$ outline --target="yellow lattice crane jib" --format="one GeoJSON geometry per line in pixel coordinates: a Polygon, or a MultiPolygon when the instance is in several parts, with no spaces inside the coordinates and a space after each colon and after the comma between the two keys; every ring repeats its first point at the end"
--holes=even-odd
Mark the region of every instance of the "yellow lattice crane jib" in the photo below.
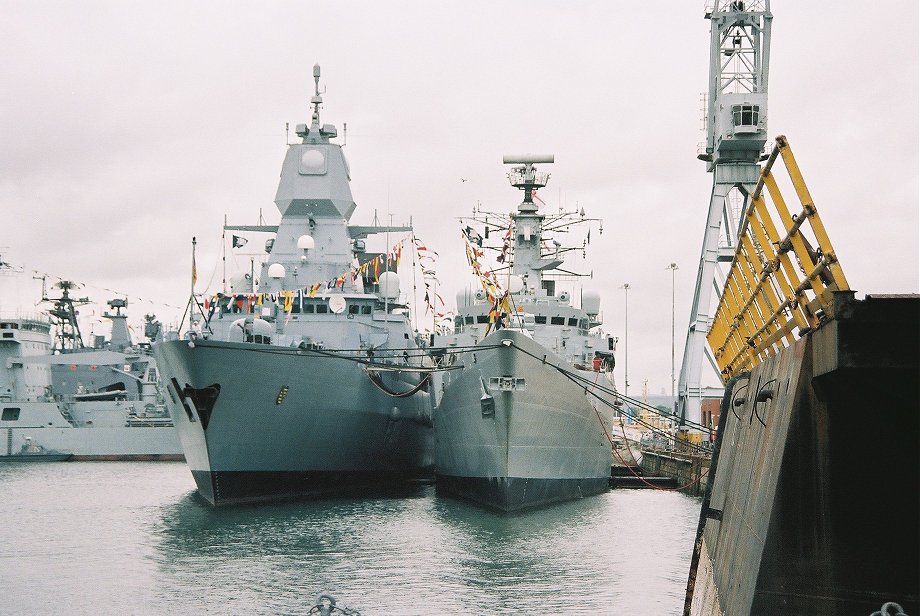
{"type": "Polygon", "coordinates": [[[847,291],[849,287],[825,229],[785,136],[779,136],[761,172],[759,181],[751,196],[738,244],[707,339],[725,380],[742,370],[751,368],[824,322],[833,318],[833,294],[837,291],[847,291]],[[782,159],[801,209],[796,215],[790,211],[773,174],[773,167],[778,158],[782,159]]]}

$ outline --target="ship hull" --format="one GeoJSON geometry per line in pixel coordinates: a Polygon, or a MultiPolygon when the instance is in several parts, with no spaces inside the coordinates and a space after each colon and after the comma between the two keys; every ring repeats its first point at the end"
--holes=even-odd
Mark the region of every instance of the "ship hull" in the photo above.
{"type": "Polygon", "coordinates": [[[610,472],[611,450],[604,423],[609,423],[608,413],[592,404],[582,386],[563,374],[557,367],[572,371],[559,358],[519,332],[502,330],[484,338],[472,353],[463,355],[464,368],[451,374],[445,386],[444,396],[433,416],[436,435],[438,489],[501,511],[516,511],[597,494],[607,490],[610,472]]]}
{"type": "Polygon", "coordinates": [[[437,474],[437,489],[441,492],[453,495],[475,502],[488,508],[506,512],[529,509],[545,506],[598,494],[607,490],[609,486],[608,476],[582,479],[560,478],[553,479],[526,477],[466,477],[437,474]]]}
{"type": "Polygon", "coordinates": [[[40,457],[45,460],[96,461],[142,461],[183,460],[183,455],[177,432],[171,425],[147,426],[126,426],[129,402],[83,402],[73,403],[67,407],[70,414],[90,419],[80,426],[71,425],[62,414],[57,402],[16,401],[1,403],[2,408],[17,409],[16,420],[0,421],[0,461],[34,460],[40,457]]]}
{"type": "MultiPolygon", "coordinates": [[[[169,341],[154,346],[167,394],[167,404],[179,433],[185,455],[201,496],[214,506],[272,500],[329,495],[431,476],[434,460],[429,397],[425,390],[402,398],[389,395],[371,381],[362,363],[329,355],[265,345],[199,340],[190,345],[187,341],[169,341]]],[[[398,372],[384,376],[386,388],[393,392],[409,392],[418,382],[418,374],[398,372]]]]}

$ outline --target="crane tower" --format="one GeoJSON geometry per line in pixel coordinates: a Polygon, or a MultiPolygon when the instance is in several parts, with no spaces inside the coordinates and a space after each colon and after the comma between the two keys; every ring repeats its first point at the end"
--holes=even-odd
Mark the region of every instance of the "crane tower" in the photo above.
{"type": "Polygon", "coordinates": [[[709,84],[706,106],[705,126],[707,134],[705,149],[697,156],[707,163],[707,171],[713,174],[713,185],[678,387],[678,417],[699,423],[703,389],[701,384],[703,356],[707,357],[715,372],[720,373],[705,342],[712,318],[711,309],[713,296],[719,297],[722,285],[716,279],[719,262],[731,262],[750,195],[758,182],[763,151],[767,138],[767,102],[771,15],[769,0],[716,0],[704,16],[710,20],[711,35],[709,84]]]}

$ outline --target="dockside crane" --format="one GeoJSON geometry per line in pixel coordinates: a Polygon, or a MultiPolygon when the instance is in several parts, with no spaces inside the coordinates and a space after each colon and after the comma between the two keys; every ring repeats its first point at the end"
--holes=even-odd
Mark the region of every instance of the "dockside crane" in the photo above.
{"type": "Polygon", "coordinates": [[[701,384],[704,354],[717,375],[719,371],[708,348],[706,337],[712,321],[711,308],[717,303],[723,286],[717,278],[719,262],[731,262],[750,196],[758,181],[767,135],[767,102],[771,15],[769,0],[716,0],[705,13],[711,28],[709,87],[705,107],[706,143],[697,156],[707,163],[707,172],[713,173],[713,185],[679,380],[677,410],[681,426],[686,421],[699,423],[701,419],[701,402],[704,390],[701,384]]]}

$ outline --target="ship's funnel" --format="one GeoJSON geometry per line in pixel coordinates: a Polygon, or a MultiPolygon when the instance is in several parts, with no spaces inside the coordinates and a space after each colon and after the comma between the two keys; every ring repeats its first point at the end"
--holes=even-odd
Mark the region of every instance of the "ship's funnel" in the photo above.
{"type": "Polygon", "coordinates": [[[554,155],[520,154],[522,155],[503,155],[503,164],[533,164],[554,163],[554,155]]]}

